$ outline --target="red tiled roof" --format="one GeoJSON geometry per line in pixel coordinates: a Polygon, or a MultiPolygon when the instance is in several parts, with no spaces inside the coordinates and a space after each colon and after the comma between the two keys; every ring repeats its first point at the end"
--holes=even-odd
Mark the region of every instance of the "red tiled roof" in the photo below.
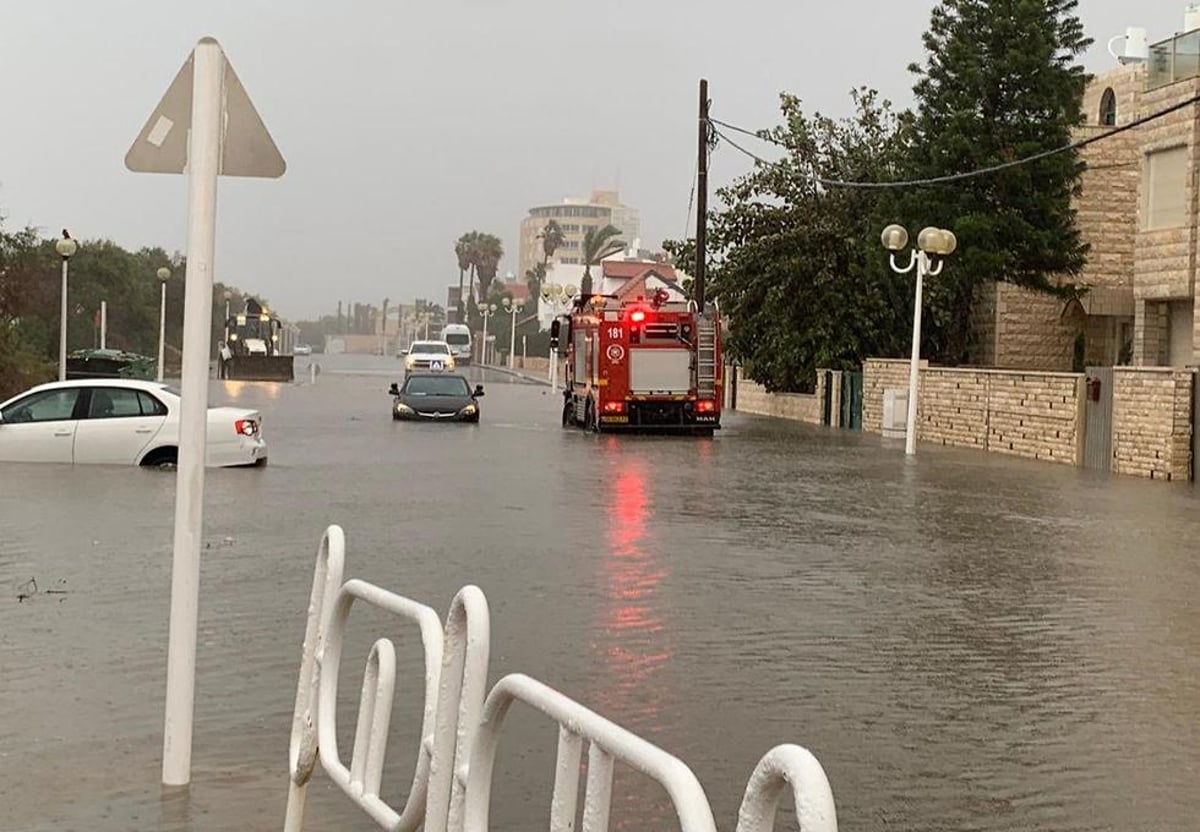
{"type": "Polygon", "coordinates": [[[675,282],[678,278],[672,265],[661,263],[633,262],[626,261],[607,260],[602,262],[603,277],[617,279],[635,279],[644,277],[652,272],[665,282],[675,282]]]}
{"type": "Polygon", "coordinates": [[[508,292],[514,300],[529,300],[530,294],[528,284],[521,282],[516,282],[512,283],[505,283],[502,285],[504,290],[508,292]]]}
{"type": "MultiPolygon", "coordinates": [[[[640,297],[648,297],[653,294],[647,287],[648,278],[652,275],[648,273],[638,278],[629,280],[615,292],[616,297],[622,301],[640,297]]],[[[668,285],[676,285],[676,281],[673,278],[668,285]]]]}

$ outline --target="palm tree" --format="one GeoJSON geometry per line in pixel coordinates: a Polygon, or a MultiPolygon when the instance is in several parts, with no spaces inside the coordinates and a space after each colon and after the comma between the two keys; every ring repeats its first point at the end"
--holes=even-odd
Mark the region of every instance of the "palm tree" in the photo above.
{"type": "Polygon", "coordinates": [[[463,234],[456,242],[455,251],[460,272],[459,289],[459,297],[457,313],[458,323],[462,323],[465,319],[466,299],[463,294],[464,284],[464,275],[467,270],[474,267],[476,248],[476,242],[479,236],[479,232],[474,231],[463,234]]]}
{"type": "Polygon", "coordinates": [[[582,259],[585,266],[585,270],[581,283],[581,294],[586,297],[592,293],[592,279],[590,270],[591,266],[598,264],[605,258],[624,249],[625,243],[618,239],[621,230],[610,224],[602,228],[590,227],[585,235],[582,245],[582,259]]]}
{"type": "Polygon", "coordinates": [[[542,267],[547,266],[555,251],[562,246],[565,241],[565,235],[561,227],[556,220],[551,219],[537,237],[542,240],[543,256],[542,267]]]}
{"type": "Polygon", "coordinates": [[[475,268],[478,279],[478,297],[482,303],[488,297],[490,284],[495,277],[501,260],[504,254],[501,240],[494,235],[485,233],[478,235],[476,253],[475,268]]]}
{"type": "Polygon", "coordinates": [[[546,266],[542,263],[536,263],[534,267],[526,271],[525,276],[531,299],[535,302],[540,295],[542,286],[546,277],[546,266]]]}

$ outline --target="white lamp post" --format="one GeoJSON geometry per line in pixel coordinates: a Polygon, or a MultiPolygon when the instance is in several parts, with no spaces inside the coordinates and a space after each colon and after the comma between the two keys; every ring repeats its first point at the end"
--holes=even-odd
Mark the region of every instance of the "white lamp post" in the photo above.
{"type": "Polygon", "coordinates": [[[898,274],[906,274],[916,269],[915,300],[906,429],[906,454],[911,456],[916,454],[916,417],[918,402],[919,374],[919,361],[921,330],[923,283],[925,276],[935,277],[941,273],[944,266],[945,259],[955,251],[958,242],[951,231],[929,227],[924,229],[918,234],[917,249],[910,253],[910,263],[903,269],[897,264],[896,255],[907,247],[909,238],[906,229],[898,225],[890,225],[882,232],[882,244],[890,253],[890,266],[898,274]]]}
{"type": "MultiPolygon", "coordinates": [[[[579,290],[573,285],[561,285],[550,283],[546,283],[542,285],[541,294],[544,301],[550,306],[552,313],[552,319],[557,319],[558,315],[573,302],[579,290]]],[[[549,352],[549,377],[552,393],[557,391],[557,370],[558,362],[555,350],[552,346],[549,352]]]]}
{"type": "Polygon", "coordinates": [[[160,326],[157,361],[157,381],[162,383],[164,376],[165,323],[167,282],[171,274],[170,268],[160,267],[156,274],[161,283],[160,326]]]}
{"type": "Polygon", "coordinates": [[[516,318],[523,311],[524,305],[524,300],[518,300],[514,301],[506,296],[503,300],[503,305],[510,315],[510,343],[509,366],[510,370],[515,369],[515,342],[516,318]]]}
{"type": "Polygon", "coordinates": [[[59,370],[59,381],[66,381],[67,325],[68,261],[77,252],[77,243],[68,237],[64,237],[55,243],[55,248],[62,260],[61,275],[60,333],[59,370]]]}
{"type": "Polygon", "coordinates": [[[483,334],[480,354],[481,358],[481,364],[487,364],[487,344],[488,338],[487,333],[488,323],[488,319],[496,313],[498,307],[494,304],[483,304],[478,306],[478,310],[483,322],[483,334]]]}

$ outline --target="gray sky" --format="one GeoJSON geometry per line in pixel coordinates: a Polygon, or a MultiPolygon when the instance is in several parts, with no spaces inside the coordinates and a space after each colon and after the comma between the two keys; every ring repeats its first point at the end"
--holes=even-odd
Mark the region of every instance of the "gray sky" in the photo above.
{"type": "MultiPolygon", "coordinates": [[[[715,117],[752,127],[776,123],[778,91],[795,91],[812,108],[839,115],[847,111],[848,89],[867,83],[903,105],[911,99],[907,63],[918,58],[932,0],[850,0],[820,4],[795,0],[612,0],[596,4],[543,0],[446,0],[430,2],[205,0],[5,1],[0,5],[0,209],[10,228],[28,223],[52,232],[66,225],[76,237],[109,237],[129,248],[151,245],[185,248],[186,190],[183,177],[131,174],[122,167],[126,150],[199,36],[218,38],[285,156],[290,169],[282,180],[221,180],[216,275],[248,291],[263,293],[284,316],[303,317],[334,310],[338,298],[375,302],[428,296],[445,303],[445,286],[457,280],[452,241],[471,228],[497,233],[509,253],[500,270],[515,269],[517,225],[529,206],[619,182],[624,200],[641,210],[644,244],[682,235],[694,162],[696,79],[709,77],[715,117]]],[[[1112,66],[1106,42],[1130,24],[1147,27],[1152,42],[1181,29],[1185,0],[1083,0],[1081,15],[1096,44],[1087,59],[1093,71],[1112,66]]],[[[746,169],[745,159],[725,148],[714,158],[714,187],[746,169]]]]}

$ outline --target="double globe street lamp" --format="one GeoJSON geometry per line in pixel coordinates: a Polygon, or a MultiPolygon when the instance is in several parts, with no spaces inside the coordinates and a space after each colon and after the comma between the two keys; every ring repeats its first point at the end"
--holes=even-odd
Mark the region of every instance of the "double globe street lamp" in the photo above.
{"type": "Polygon", "coordinates": [[[524,310],[524,301],[519,299],[514,300],[506,296],[502,302],[505,310],[510,314],[510,342],[509,365],[510,370],[515,369],[515,346],[516,322],[517,316],[524,310]]]}
{"type": "Polygon", "coordinates": [[[487,332],[488,324],[488,319],[496,314],[498,307],[494,304],[480,304],[476,307],[483,321],[483,330],[481,347],[480,352],[480,364],[486,364],[488,356],[488,336],[487,332]]]}
{"type": "MultiPolygon", "coordinates": [[[[578,288],[570,284],[562,285],[550,283],[544,283],[541,288],[541,298],[550,307],[552,322],[573,303],[578,295],[578,288]]],[[[549,377],[552,393],[557,391],[557,374],[558,362],[553,345],[549,351],[549,377]]]]}
{"type": "Polygon", "coordinates": [[[61,274],[60,332],[59,369],[59,381],[66,381],[67,328],[68,312],[67,307],[68,285],[68,262],[77,250],[77,242],[66,235],[55,243],[55,250],[62,259],[61,274]]]}
{"type": "Polygon", "coordinates": [[[913,456],[916,452],[916,418],[918,399],[920,342],[921,334],[923,284],[925,276],[935,277],[942,273],[946,259],[957,249],[957,239],[951,231],[930,227],[923,229],[917,236],[917,248],[910,252],[909,264],[902,269],[897,262],[897,254],[905,250],[909,241],[908,231],[902,226],[894,224],[884,229],[881,239],[884,248],[890,252],[890,266],[898,274],[907,274],[916,269],[916,280],[913,329],[906,425],[906,455],[913,456]]]}

